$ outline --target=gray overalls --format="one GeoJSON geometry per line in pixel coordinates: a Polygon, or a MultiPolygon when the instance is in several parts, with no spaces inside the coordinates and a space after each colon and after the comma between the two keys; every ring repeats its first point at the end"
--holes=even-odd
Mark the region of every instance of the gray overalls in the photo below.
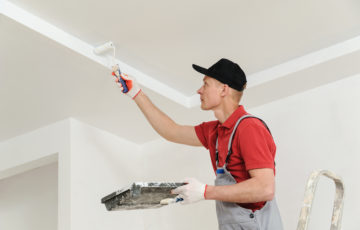
{"type": "MultiPolygon", "coordinates": [[[[242,230],[283,230],[282,223],[279,211],[275,199],[271,200],[273,201],[268,201],[263,208],[254,212],[252,210],[240,207],[238,204],[229,202],[216,201],[216,208],[219,226],[219,230],[233,230],[237,229],[242,230]]],[[[237,128],[239,124],[243,119],[251,117],[256,118],[263,122],[266,128],[270,131],[264,121],[258,118],[251,115],[244,115],[239,119],[235,125],[229,140],[228,147],[228,153],[223,167],[218,167],[218,139],[216,142],[216,165],[217,167],[215,183],[216,186],[221,185],[229,185],[237,183],[231,174],[227,171],[226,167],[231,154],[231,148],[233,137],[237,128]]]]}

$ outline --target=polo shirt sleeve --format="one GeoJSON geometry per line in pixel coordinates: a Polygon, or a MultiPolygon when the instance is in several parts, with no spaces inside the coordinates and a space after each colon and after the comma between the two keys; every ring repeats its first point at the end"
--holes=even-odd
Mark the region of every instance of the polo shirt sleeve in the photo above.
{"type": "Polygon", "coordinates": [[[239,133],[240,148],[242,156],[244,160],[246,169],[247,171],[253,169],[266,168],[270,168],[274,169],[274,160],[276,148],[275,144],[271,135],[268,131],[263,124],[258,124],[254,122],[249,122],[243,127],[239,133]]]}
{"type": "Polygon", "coordinates": [[[209,149],[209,145],[210,135],[211,131],[215,129],[213,128],[216,128],[216,121],[210,121],[208,122],[204,122],[196,126],[195,127],[195,131],[199,140],[206,149],[209,149]]]}

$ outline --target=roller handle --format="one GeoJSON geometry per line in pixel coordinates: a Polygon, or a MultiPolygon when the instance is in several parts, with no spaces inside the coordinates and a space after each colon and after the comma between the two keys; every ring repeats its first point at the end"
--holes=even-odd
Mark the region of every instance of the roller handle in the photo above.
{"type": "Polygon", "coordinates": [[[117,69],[114,71],[115,75],[119,81],[119,82],[122,86],[123,88],[122,92],[125,93],[127,93],[129,90],[124,79],[121,76],[121,72],[119,68],[118,67],[117,65],[117,69]]]}
{"type": "Polygon", "coordinates": [[[119,81],[121,84],[123,88],[123,91],[121,92],[126,93],[128,92],[128,88],[125,81],[124,80],[121,76],[120,74],[118,78],[119,80],[119,81]]]}

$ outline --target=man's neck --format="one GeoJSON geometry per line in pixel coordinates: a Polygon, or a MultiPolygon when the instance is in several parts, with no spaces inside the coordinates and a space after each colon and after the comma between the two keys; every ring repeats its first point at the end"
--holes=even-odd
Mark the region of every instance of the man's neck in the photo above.
{"type": "Polygon", "coordinates": [[[229,105],[223,105],[221,108],[214,110],[214,114],[215,116],[219,121],[222,124],[233,114],[236,109],[238,109],[239,105],[233,104],[229,105]]]}

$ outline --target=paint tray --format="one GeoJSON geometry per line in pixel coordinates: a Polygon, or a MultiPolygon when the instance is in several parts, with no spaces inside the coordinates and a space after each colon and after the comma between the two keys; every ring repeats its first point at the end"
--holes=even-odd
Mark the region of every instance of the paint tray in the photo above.
{"type": "Polygon", "coordinates": [[[105,204],[107,211],[124,210],[143,209],[154,208],[158,208],[164,206],[160,204],[161,200],[169,198],[175,198],[178,194],[171,194],[171,190],[183,185],[184,183],[150,182],[148,183],[140,182],[136,182],[131,185],[106,196],[101,199],[101,202],[105,204]]]}

